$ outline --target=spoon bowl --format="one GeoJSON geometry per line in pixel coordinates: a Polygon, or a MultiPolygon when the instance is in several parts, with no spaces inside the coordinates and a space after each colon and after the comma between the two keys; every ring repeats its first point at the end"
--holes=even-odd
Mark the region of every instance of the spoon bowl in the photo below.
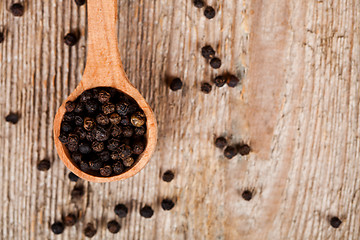
{"type": "Polygon", "coordinates": [[[88,20],[88,38],[87,61],[82,80],[76,88],[63,103],[58,110],[54,120],[54,141],[59,156],[69,170],[81,178],[93,182],[110,182],[128,178],[133,176],[141,170],[148,162],[155,148],[157,140],[157,126],[155,117],[152,110],[146,101],[135,87],[131,84],[126,75],[122,65],[120,56],[117,45],[116,23],[117,21],[117,0],[87,0],[88,20]],[[147,119],[146,123],[147,131],[145,136],[147,140],[147,144],[145,150],[138,158],[134,165],[128,170],[118,175],[107,177],[101,177],[88,174],[80,170],[72,160],[69,153],[64,144],[62,144],[58,138],[60,134],[62,120],[65,113],[65,105],[67,101],[75,101],[84,91],[98,87],[109,87],[114,88],[126,94],[136,101],[139,106],[143,111],[147,119]]]}

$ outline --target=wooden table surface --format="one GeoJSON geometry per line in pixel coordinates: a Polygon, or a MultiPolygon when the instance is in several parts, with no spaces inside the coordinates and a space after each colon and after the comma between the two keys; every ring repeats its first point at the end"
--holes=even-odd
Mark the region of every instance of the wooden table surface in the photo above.
{"type": "Polygon", "coordinates": [[[80,81],[86,60],[86,6],[79,7],[71,0],[26,0],[24,17],[14,17],[9,11],[12,0],[3,0],[0,4],[0,31],[5,31],[5,41],[0,44],[0,193],[0,239],[84,239],[83,230],[86,223],[93,222],[99,230],[93,239],[247,239],[252,240],[271,239],[360,239],[360,124],[359,120],[360,82],[360,2],[356,0],[208,0],[207,4],[213,6],[217,11],[215,19],[209,20],[204,17],[203,10],[194,7],[191,0],[181,1],[155,0],[119,0],[119,46],[125,69],[131,81],[145,97],[156,114],[159,128],[159,139],[156,151],[148,165],[133,178],[120,182],[108,183],[70,182],[67,176],[69,172],[58,158],[53,141],[53,119],[58,107],[80,81]],[[214,147],[214,136],[226,136],[230,144],[248,143],[252,148],[250,155],[225,159],[221,150],[214,147]],[[213,86],[212,92],[207,95],[200,91],[201,82],[210,82],[216,75],[230,72],[242,78],[241,84],[235,88],[213,86]],[[71,211],[81,214],[80,223],[66,229],[62,235],[54,236],[49,225],[71,211]],[[213,70],[201,55],[200,48],[207,44],[213,45],[223,63],[221,69],[213,70]],[[64,46],[63,36],[70,31],[78,32],[81,36],[78,44],[73,47],[64,46]],[[185,84],[182,90],[173,93],[166,84],[166,79],[179,76],[185,84]],[[129,215],[122,220],[115,216],[113,209],[117,203],[125,203],[129,208],[129,215]],[[75,185],[84,185],[86,192],[80,201],[72,201],[70,194],[75,185]],[[114,236],[106,228],[106,222],[117,219],[123,228],[114,236]],[[151,205],[155,212],[151,219],[140,218],[139,209],[145,205],[151,205]],[[163,198],[172,198],[176,203],[175,208],[168,212],[161,209],[160,203],[163,198]],[[46,158],[51,160],[50,171],[41,172],[36,169],[37,162],[46,158]],[[175,178],[171,183],[162,182],[160,175],[169,168],[175,172],[175,178]],[[19,113],[21,117],[17,125],[6,122],[4,117],[11,112],[19,113]],[[339,228],[332,228],[328,221],[335,215],[343,221],[339,228]],[[244,201],[241,193],[247,189],[254,192],[251,201],[244,201]]]}

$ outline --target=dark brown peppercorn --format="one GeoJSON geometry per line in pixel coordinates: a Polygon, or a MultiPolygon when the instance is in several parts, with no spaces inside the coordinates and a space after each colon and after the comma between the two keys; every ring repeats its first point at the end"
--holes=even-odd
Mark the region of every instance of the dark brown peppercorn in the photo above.
{"type": "Polygon", "coordinates": [[[37,169],[40,171],[46,171],[50,169],[51,164],[49,160],[45,159],[43,160],[41,160],[37,165],[37,169]]]}
{"type": "Polygon", "coordinates": [[[83,126],[84,124],[84,119],[80,116],[75,116],[74,119],[75,125],[78,126],[83,126]]]}
{"type": "Polygon", "coordinates": [[[247,201],[250,201],[252,199],[252,195],[253,195],[251,191],[247,190],[245,190],[244,192],[243,190],[242,197],[243,199],[247,201]]]}
{"type": "Polygon", "coordinates": [[[135,127],[134,130],[134,134],[137,136],[143,136],[146,132],[146,128],[143,126],[139,127],[135,127]]]}
{"type": "Polygon", "coordinates": [[[116,125],[120,123],[121,119],[120,115],[117,113],[112,113],[109,117],[110,122],[114,125],[116,125]]]}
{"type": "Polygon", "coordinates": [[[171,81],[170,85],[170,89],[173,91],[176,91],[181,89],[183,85],[183,84],[180,78],[175,78],[171,81]]]}
{"type": "Polygon", "coordinates": [[[11,4],[10,10],[13,15],[17,17],[23,16],[24,12],[24,6],[20,3],[16,3],[12,5],[11,4]]]}
{"type": "Polygon", "coordinates": [[[79,145],[79,149],[80,153],[85,154],[89,154],[91,152],[91,148],[89,144],[85,143],[80,143],[79,145]]]}
{"type": "Polygon", "coordinates": [[[145,119],[145,114],[142,112],[138,112],[134,113],[131,117],[131,121],[132,125],[136,127],[140,127],[145,124],[146,118],[145,119]]]}
{"type": "Polygon", "coordinates": [[[113,172],[116,174],[119,174],[123,172],[124,168],[123,164],[119,161],[115,163],[114,163],[112,167],[113,168],[113,172]]]}
{"type": "Polygon", "coordinates": [[[0,32],[0,42],[1,44],[4,40],[4,33],[2,32],[0,32]]]}
{"type": "Polygon", "coordinates": [[[118,149],[120,145],[120,141],[117,139],[113,139],[115,138],[111,139],[108,141],[108,143],[107,147],[110,151],[114,151],[118,149]]]}
{"type": "Polygon", "coordinates": [[[173,201],[169,199],[163,199],[161,203],[161,206],[163,210],[167,211],[171,210],[174,206],[175,205],[173,201]]]}
{"type": "Polygon", "coordinates": [[[97,112],[97,110],[99,106],[98,102],[95,100],[89,99],[91,100],[89,100],[85,103],[85,107],[89,114],[90,113],[94,113],[96,110],[97,112]]]}
{"type": "Polygon", "coordinates": [[[86,0],[75,0],[75,3],[79,6],[81,6],[85,4],[86,2],[86,0]]]}
{"type": "Polygon", "coordinates": [[[78,150],[79,146],[80,145],[74,144],[66,144],[66,146],[70,152],[76,152],[78,150]]]}
{"type": "Polygon", "coordinates": [[[140,209],[140,215],[145,218],[151,218],[153,216],[154,212],[152,208],[149,206],[148,205],[144,206],[144,207],[140,209]]]}
{"type": "Polygon", "coordinates": [[[129,157],[123,160],[123,162],[124,166],[127,167],[131,167],[134,163],[134,159],[131,157],[129,157]]]}
{"type": "Polygon", "coordinates": [[[134,132],[133,128],[129,126],[124,126],[126,127],[123,127],[122,135],[125,137],[129,138],[133,136],[134,132]]]}
{"type": "Polygon", "coordinates": [[[105,112],[103,113],[107,115],[113,113],[115,110],[115,105],[111,103],[105,103],[102,107],[102,111],[105,112]]]}
{"type": "Polygon", "coordinates": [[[113,220],[109,222],[108,221],[107,226],[108,229],[111,233],[115,234],[119,232],[121,228],[121,226],[117,221],[113,220]]]}
{"type": "Polygon", "coordinates": [[[95,137],[94,133],[91,131],[92,132],[87,132],[86,135],[86,140],[90,142],[94,141],[95,137]]]}
{"type": "Polygon", "coordinates": [[[337,217],[332,217],[330,220],[330,225],[334,228],[339,228],[342,223],[342,221],[337,217]]]}
{"type": "Polygon", "coordinates": [[[97,115],[96,118],[97,123],[101,125],[105,125],[109,124],[110,121],[108,116],[105,115],[100,113],[100,114],[97,115]]]}
{"type": "Polygon", "coordinates": [[[58,138],[61,143],[66,144],[68,142],[68,138],[66,134],[62,133],[61,132],[58,138]]]}
{"type": "Polygon", "coordinates": [[[107,177],[111,175],[112,174],[112,170],[111,166],[107,165],[105,166],[101,168],[100,167],[100,172],[101,176],[103,176],[107,177]]]}
{"type": "Polygon", "coordinates": [[[127,114],[128,114],[129,110],[129,104],[127,102],[123,101],[117,104],[116,105],[116,111],[117,111],[119,115],[124,116],[127,114]]]}
{"type": "Polygon", "coordinates": [[[142,153],[143,152],[145,148],[145,144],[141,141],[136,141],[133,145],[133,153],[138,155],[142,153]]]}
{"type": "Polygon", "coordinates": [[[224,152],[224,156],[229,159],[232,159],[235,155],[236,157],[237,152],[236,148],[232,146],[229,146],[225,148],[224,152]]]}
{"type": "Polygon", "coordinates": [[[114,209],[115,214],[120,218],[125,218],[128,212],[128,208],[123,204],[117,204],[114,209]]]}
{"type": "Polygon", "coordinates": [[[74,110],[75,113],[79,113],[83,112],[85,108],[84,104],[80,102],[80,103],[77,104],[74,110]]]}
{"type": "Polygon", "coordinates": [[[132,150],[130,146],[123,144],[119,147],[120,158],[122,159],[126,159],[130,157],[132,153],[132,150]]]}
{"type": "Polygon", "coordinates": [[[71,112],[74,111],[74,110],[76,106],[76,104],[74,102],[70,101],[68,101],[67,103],[66,101],[65,108],[67,112],[71,112]]]}
{"type": "Polygon", "coordinates": [[[79,143],[79,137],[75,134],[69,134],[68,139],[68,144],[73,145],[73,144],[76,145],[79,143]]]}
{"type": "Polygon", "coordinates": [[[97,161],[91,161],[90,160],[89,165],[91,169],[96,171],[100,170],[103,166],[103,162],[101,161],[95,160],[97,161]]]}
{"type": "Polygon", "coordinates": [[[72,182],[77,182],[79,179],[79,177],[72,172],[71,171],[68,175],[69,180],[72,182]]]}
{"type": "Polygon", "coordinates": [[[219,87],[223,87],[225,85],[226,81],[226,79],[222,76],[217,76],[214,80],[214,82],[215,86],[219,87]]]}
{"type": "Polygon", "coordinates": [[[95,141],[93,142],[92,143],[92,149],[96,152],[102,152],[104,150],[105,146],[104,142],[101,142],[95,141]]]}
{"type": "Polygon", "coordinates": [[[109,101],[111,96],[110,93],[104,90],[101,90],[98,94],[98,98],[99,102],[104,103],[108,102],[109,101]]]}
{"type": "Polygon", "coordinates": [[[123,116],[120,122],[122,125],[127,126],[131,124],[130,122],[130,118],[127,116],[123,116]]]}
{"type": "Polygon", "coordinates": [[[232,75],[229,75],[227,79],[227,84],[228,86],[233,88],[237,86],[240,80],[236,76],[232,75]]]}
{"type": "Polygon", "coordinates": [[[122,129],[119,127],[115,125],[116,126],[112,126],[110,130],[111,136],[116,137],[120,136],[122,132],[122,129]]]}
{"type": "Polygon", "coordinates": [[[79,139],[82,140],[86,139],[87,135],[87,133],[83,127],[77,127],[74,132],[75,132],[76,135],[78,135],[79,139]]]}
{"type": "Polygon", "coordinates": [[[84,190],[82,186],[77,186],[79,187],[75,187],[71,192],[71,198],[75,200],[80,199],[84,194],[84,190]]]}
{"type": "Polygon", "coordinates": [[[110,152],[108,151],[104,151],[100,153],[98,153],[98,155],[99,159],[104,162],[109,161],[110,159],[110,152]]]}
{"type": "Polygon", "coordinates": [[[89,238],[92,238],[94,235],[95,237],[95,235],[97,231],[92,223],[88,223],[85,229],[84,230],[84,235],[89,238]]]}
{"type": "Polygon", "coordinates": [[[84,102],[86,102],[92,98],[92,93],[88,90],[86,91],[84,91],[80,96],[80,100],[79,98],[80,102],[86,103],[84,102]]]}
{"type": "Polygon", "coordinates": [[[206,94],[210,93],[212,89],[212,86],[208,83],[202,83],[201,86],[201,91],[206,94]]]}
{"type": "Polygon", "coordinates": [[[201,52],[202,56],[207,59],[212,59],[215,55],[215,50],[209,45],[202,47],[201,52]]]}
{"type": "Polygon", "coordinates": [[[218,148],[223,149],[227,144],[227,140],[223,137],[219,137],[217,138],[216,138],[215,142],[215,146],[218,148]]]}
{"type": "Polygon", "coordinates": [[[64,221],[64,225],[67,226],[72,226],[76,224],[77,220],[77,218],[75,214],[70,213],[70,215],[69,213],[66,217],[65,215],[64,221]]]}
{"type": "Polygon", "coordinates": [[[84,161],[80,161],[79,165],[81,170],[84,172],[88,172],[90,169],[90,167],[88,163],[84,161]]]}
{"type": "Polygon", "coordinates": [[[61,222],[56,222],[51,225],[51,229],[54,234],[59,234],[63,233],[64,229],[65,228],[63,223],[61,222]]]}
{"type": "Polygon", "coordinates": [[[80,162],[82,159],[82,155],[80,153],[76,152],[75,152],[71,155],[72,160],[76,163],[80,163],[80,162]]]}
{"type": "Polygon", "coordinates": [[[108,139],[110,135],[110,133],[105,129],[101,127],[98,127],[93,130],[93,132],[94,136],[97,141],[104,141],[108,140],[108,139]]]}
{"type": "Polygon", "coordinates": [[[167,182],[171,182],[174,178],[174,174],[171,170],[167,170],[163,175],[162,177],[163,181],[167,182]]]}
{"type": "Polygon", "coordinates": [[[207,6],[204,11],[204,16],[209,19],[210,19],[214,18],[216,13],[214,8],[210,6],[207,6]]]}
{"type": "Polygon", "coordinates": [[[96,125],[94,119],[87,117],[85,117],[84,122],[84,128],[86,131],[90,131],[94,129],[95,125],[96,125]]]}
{"type": "Polygon", "coordinates": [[[205,4],[203,0],[193,0],[193,3],[196,8],[201,8],[205,6],[205,4]]]}
{"type": "Polygon", "coordinates": [[[5,120],[8,122],[13,123],[11,124],[16,124],[19,120],[19,115],[14,113],[11,113],[5,117],[5,120]]]}
{"type": "Polygon", "coordinates": [[[63,117],[63,121],[67,121],[70,122],[74,121],[75,115],[75,114],[71,112],[66,112],[68,113],[65,113],[63,117]]]}
{"type": "Polygon", "coordinates": [[[217,69],[221,67],[221,60],[219,58],[213,57],[215,58],[212,58],[210,62],[210,66],[215,69],[217,69]]]}
{"type": "Polygon", "coordinates": [[[76,35],[72,33],[69,33],[65,35],[64,39],[64,43],[69,46],[74,46],[78,41],[78,39],[76,35]]]}
{"type": "Polygon", "coordinates": [[[242,145],[241,145],[238,150],[239,154],[243,156],[246,155],[248,155],[249,154],[251,150],[249,146],[246,144],[242,145]]]}

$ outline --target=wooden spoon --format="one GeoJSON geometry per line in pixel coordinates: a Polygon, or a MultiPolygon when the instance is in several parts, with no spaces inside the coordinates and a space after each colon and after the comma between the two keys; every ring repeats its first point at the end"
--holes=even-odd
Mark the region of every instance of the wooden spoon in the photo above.
{"type": "Polygon", "coordinates": [[[59,108],[54,120],[54,139],[56,148],[59,156],[66,166],[69,169],[78,176],[86,180],[94,182],[110,182],[128,178],[139,172],[148,162],[155,148],[157,140],[157,126],[155,117],[149,105],[135,87],[129,81],[123,68],[118,47],[116,26],[117,20],[117,0],[87,0],[88,22],[88,42],[86,67],[81,82],[59,108]],[[119,175],[108,177],[99,177],[88,174],[80,170],[73,162],[66,147],[58,140],[60,132],[61,124],[65,111],[65,103],[68,101],[74,101],[83,91],[97,87],[110,87],[115,88],[125,93],[134,99],[145,113],[147,120],[146,124],[147,128],[146,139],[147,137],[147,145],[144,151],[139,157],[133,167],[127,171],[119,175]]]}

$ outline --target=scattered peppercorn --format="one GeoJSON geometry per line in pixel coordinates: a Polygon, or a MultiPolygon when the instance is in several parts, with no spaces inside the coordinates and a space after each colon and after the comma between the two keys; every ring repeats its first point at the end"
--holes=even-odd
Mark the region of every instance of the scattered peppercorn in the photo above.
{"type": "Polygon", "coordinates": [[[214,82],[215,86],[219,87],[223,87],[225,85],[226,81],[226,79],[222,76],[217,76],[214,80],[214,82]]]}
{"type": "Polygon", "coordinates": [[[74,46],[78,41],[78,40],[77,36],[73,33],[69,33],[65,35],[64,39],[64,43],[69,46],[74,46]]]}
{"type": "Polygon", "coordinates": [[[228,86],[233,88],[237,86],[240,80],[236,76],[232,75],[229,75],[227,79],[227,84],[228,86]]]}
{"type": "Polygon", "coordinates": [[[205,6],[205,4],[203,0],[193,0],[193,3],[196,8],[201,8],[205,6]]]}
{"type": "Polygon", "coordinates": [[[97,231],[92,223],[88,223],[84,230],[84,235],[89,238],[91,238],[95,235],[97,231]]]}
{"type": "Polygon", "coordinates": [[[206,94],[210,93],[212,89],[212,86],[208,83],[204,82],[206,83],[202,83],[201,86],[201,91],[206,94]]]}
{"type": "Polygon", "coordinates": [[[229,159],[232,159],[235,155],[236,157],[237,152],[235,147],[231,146],[229,146],[225,148],[224,152],[224,156],[229,159]]]}
{"type": "Polygon", "coordinates": [[[248,155],[250,153],[251,149],[247,144],[244,144],[240,146],[238,150],[239,154],[243,156],[246,155],[248,155]]]}
{"type": "Polygon", "coordinates": [[[206,59],[211,59],[215,57],[215,50],[209,45],[205,45],[207,46],[202,47],[201,52],[202,56],[206,59]]]}
{"type": "Polygon", "coordinates": [[[210,62],[210,66],[215,69],[217,69],[221,67],[221,60],[219,58],[215,57],[213,58],[212,58],[210,62]]]}
{"type": "Polygon", "coordinates": [[[144,206],[144,207],[140,209],[140,215],[145,218],[151,218],[153,216],[154,212],[152,208],[149,206],[148,205],[144,206]]]}
{"type": "Polygon", "coordinates": [[[223,137],[219,137],[217,138],[216,138],[215,142],[215,146],[218,148],[223,149],[227,144],[227,140],[223,137]]]}
{"type": "Polygon", "coordinates": [[[75,3],[79,6],[81,6],[85,4],[86,2],[86,0],[75,0],[75,3]]]}
{"type": "Polygon", "coordinates": [[[161,205],[162,209],[166,211],[171,210],[174,206],[175,205],[173,201],[169,199],[163,199],[161,203],[161,205]]]}
{"type": "Polygon", "coordinates": [[[243,199],[247,201],[250,201],[252,199],[252,195],[253,195],[251,191],[247,190],[245,190],[244,192],[243,190],[242,197],[243,199]]]}
{"type": "Polygon", "coordinates": [[[5,119],[8,123],[9,122],[13,124],[16,124],[19,120],[19,115],[15,113],[11,113],[5,117],[5,119]]]}
{"type": "Polygon", "coordinates": [[[71,171],[68,175],[69,180],[73,182],[77,182],[79,179],[79,177],[72,172],[71,171]]]}
{"type": "Polygon", "coordinates": [[[210,6],[207,6],[204,11],[204,16],[209,19],[210,19],[214,18],[216,13],[214,8],[210,6]]]}
{"type": "Polygon", "coordinates": [[[51,165],[49,160],[45,159],[43,160],[41,160],[37,165],[37,169],[40,171],[45,171],[49,170],[51,165]]]}
{"type": "Polygon", "coordinates": [[[334,228],[339,228],[342,223],[342,221],[337,217],[332,217],[330,220],[330,225],[334,228]]]}
{"type": "Polygon", "coordinates": [[[170,89],[173,91],[176,91],[181,89],[183,85],[183,84],[180,78],[175,78],[171,81],[170,85],[170,89]]]}
{"type": "Polygon", "coordinates": [[[110,232],[114,234],[119,232],[121,228],[121,225],[115,220],[113,220],[107,223],[107,227],[110,232]]]}
{"type": "Polygon", "coordinates": [[[11,5],[10,10],[13,15],[17,17],[23,16],[24,12],[24,6],[20,3],[15,3],[11,5]]]}
{"type": "Polygon", "coordinates": [[[171,170],[167,170],[163,175],[162,177],[163,181],[167,182],[171,182],[174,178],[174,174],[171,170]]]}
{"type": "Polygon", "coordinates": [[[64,221],[64,225],[67,226],[72,226],[76,224],[77,220],[77,218],[75,214],[70,213],[70,215],[69,213],[66,217],[65,215],[64,221]]]}
{"type": "Polygon", "coordinates": [[[115,214],[120,218],[125,218],[128,212],[128,208],[123,204],[117,204],[114,209],[115,214]]]}
{"type": "Polygon", "coordinates": [[[71,193],[71,198],[75,200],[80,199],[84,194],[84,190],[82,186],[78,186],[74,188],[71,193]]]}
{"type": "Polygon", "coordinates": [[[0,32],[0,42],[1,44],[4,40],[4,33],[2,32],[0,32]]]}
{"type": "Polygon", "coordinates": [[[64,229],[65,228],[63,223],[58,221],[59,222],[56,222],[51,225],[51,229],[54,234],[59,234],[63,233],[64,229]]]}

